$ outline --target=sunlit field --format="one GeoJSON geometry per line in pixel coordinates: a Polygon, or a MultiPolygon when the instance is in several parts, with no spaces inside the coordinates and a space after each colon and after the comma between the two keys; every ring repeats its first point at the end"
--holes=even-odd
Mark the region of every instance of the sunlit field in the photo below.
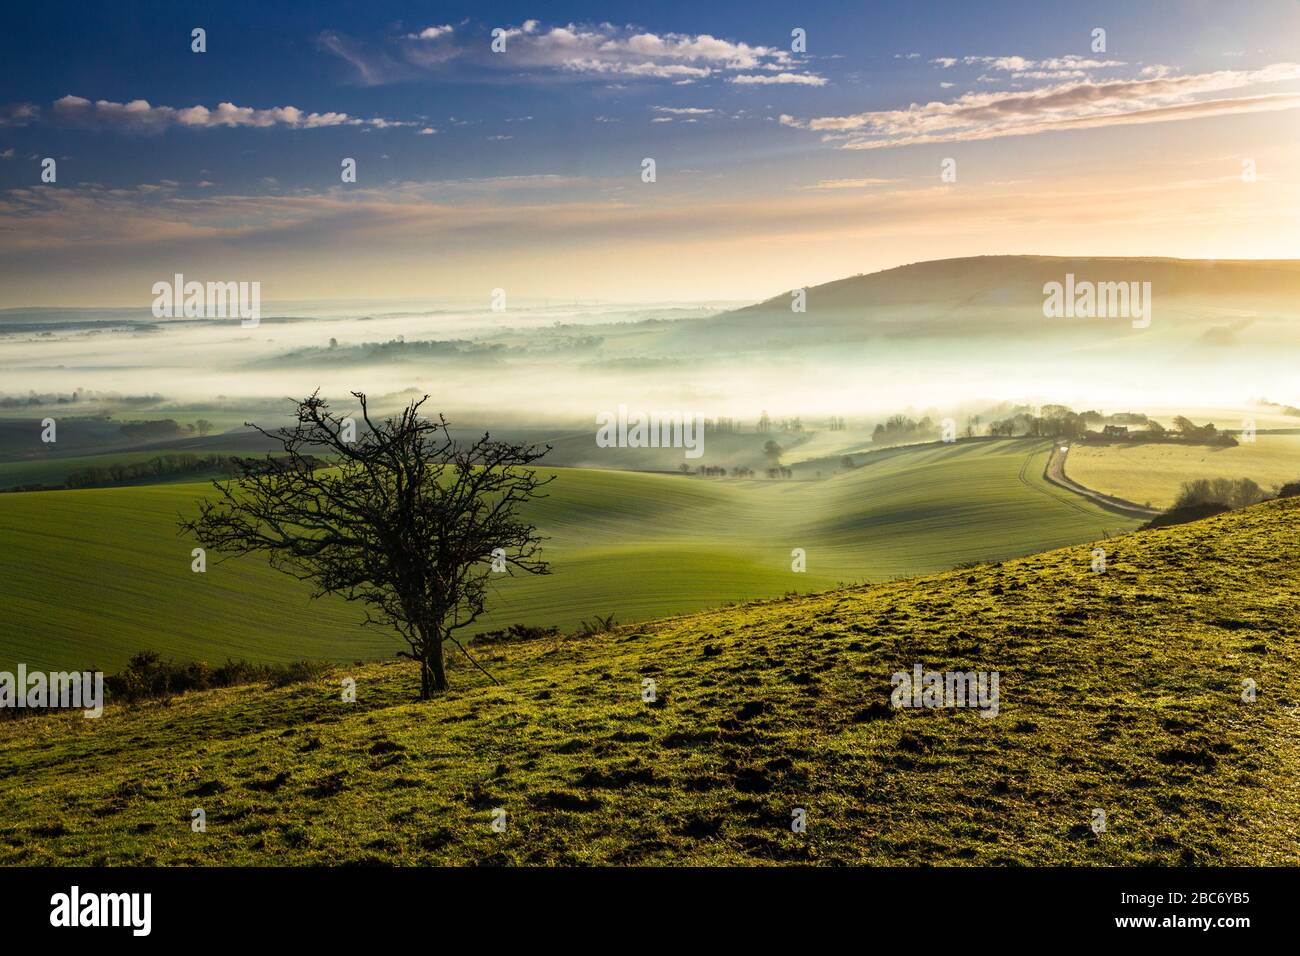
{"type": "Polygon", "coordinates": [[[1070,478],[1093,490],[1157,508],[1173,506],[1182,482],[1199,478],[1251,478],[1266,491],[1291,481],[1300,480],[1300,434],[1260,432],[1253,443],[1244,442],[1234,447],[1182,446],[1171,444],[1124,444],[1095,445],[1075,444],[1070,450],[1065,469],[1070,478]]]}

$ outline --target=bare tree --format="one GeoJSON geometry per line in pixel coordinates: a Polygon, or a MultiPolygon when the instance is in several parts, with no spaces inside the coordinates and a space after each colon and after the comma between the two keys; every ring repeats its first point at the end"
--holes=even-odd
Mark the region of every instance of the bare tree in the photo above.
{"type": "Polygon", "coordinates": [[[550,482],[528,467],[550,450],[491,440],[487,434],[470,445],[451,439],[446,419],[428,420],[418,414],[427,397],[411,402],[399,415],[372,423],[364,393],[355,392],[364,426],[334,414],[318,392],[296,404],[296,426],[271,432],[251,426],[282,444],[285,456],[236,460],[239,475],[229,482],[213,481],[221,496],[201,502],[198,518],[181,523],[182,531],[194,534],[206,548],[233,555],[265,552],[272,566],[314,586],[314,598],[333,593],[366,604],[366,623],[395,628],[410,649],[398,653],[420,664],[422,700],[447,687],[443,643],[450,640],[464,650],[453,634],[474,622],[484,610],[493,572],[549,574],[549,566],[539,558],[542,538],[518,513],[522,504],[542,496],[540,489],[550,482]]]}

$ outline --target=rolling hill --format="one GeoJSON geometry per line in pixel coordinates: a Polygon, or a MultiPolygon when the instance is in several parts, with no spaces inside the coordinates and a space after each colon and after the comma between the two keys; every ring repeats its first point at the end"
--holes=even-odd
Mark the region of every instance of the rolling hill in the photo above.
{"type": "Polygon", "coordinates": [[[1095,377],[1107,363],[1150,368],[1154,356],[1190,370],[1225,358],[1267,360],[1280,343],[1300,344],[1294,304],[1300,296],[1300,260],[1239,261],[1125,257],[980,256],[926,261],[807,287],[805,312],[793,314],[790,290],[763,301],[672,330],[670,340],[680,349],[707,347],[757,352],[795,349],[829,362],[846,349],[858,359],[903,362],[920,375],[925,359],[964,357],[989,380],[989,366],[1010,353],[1021,359],[1060,360],[1069,352],[1093,360],[1071,374],[1095,377]],[[1069,273],[1079,282],[1149,282],[1153,309],[1149,327],[1134,329],[1126,318],[1045,318],[1043,311],[1045,282],[1063,282],[1069,273]],[[866,343],[872,347],[860,353],[853,347],[866,343]]]}
{"type": "MultiPolygon", "coordinates": [[[[1044,285],[1072,272],[1078,281],[1150,281],[1154,289],[1179,298],[1208,300],[1232,298],[1256,301],[1295,298],[1300,292],[1300,260],[1194,260],[1159,257],[1072,257],[1007,255],[957,258],[924,261],[809,287],[809,301],[826,310],[889,309],[919,306],[941,313],[960,308],[1042,308],[1044,285]]],[[[790,315],[790,295],[786,293],[728,314],[738,318],[770,313],[790,315]]]]}
{"type": "Polygon", "coordinates": [[[453,657],[452,690],[430,703],[415,703],[415,672],[402,663],[342,667],[318,681],[277,689],[232,688],[108,711],[97,721],[70,714],[0,723],[0,864],[519,864],[1296,865],[1300,858],[1300,743],[1295,716],[1300,664],[1300,499],[1286,499],[1181,527],[1126,535],[1110,541],[1107,573],[1090,571],[1091,544],[910,580],[727,608],[576,638],[533,640],[478,649],[500,687],[453,657]],[[891,708],[891,675],[919,666],[936,671],[995,671],[1000,675],[999,712],[991,719],[966,709],[891,708]],[[341,700],[343,678],[357,681],[356,703],[341,700]],[[196,808],[206,814],[206,832],[191,830],[196,808]],[[656,684],[653,703],[641,698],[647,678],[656,684]],[[807,831],[791,830],[801,809],[807,831]]]}
{"type": "MultiPolygon", "coordinates": [[[[669,475],[560,469],[532,517],[545,535],[553,575],[503,580],[480,627],[487,631],[514,623],[575,628],[582,619],[611,613],[624,623],[751,599],[942,570],[964,562],[1002,559],[1131,529],[1137,522],[1105,512],[1041,481],[1048,444],[1032,440],[986,440],[888,450],[861,457],[862,466],[818,481],[715,480],[669,475]],[[792,573],[792,550],[806,551],[807,572],[792,573]]],[[[152,649],[177,659],[284,661],[306,658],[339,661],[390,657],[400,645],[383,631],[358,628],[362,610],[338,600],[309,601],[307,589],[255,558],[221,561],[211,554],[204,574],[190,571],[192,542],[177,536],[176,523],[210,487],[200,482],[149,486],[0,495],[0,591],[7,611],[0,623],[0,667],[96,667],[115,671],[137,650],[152,649]]]]}

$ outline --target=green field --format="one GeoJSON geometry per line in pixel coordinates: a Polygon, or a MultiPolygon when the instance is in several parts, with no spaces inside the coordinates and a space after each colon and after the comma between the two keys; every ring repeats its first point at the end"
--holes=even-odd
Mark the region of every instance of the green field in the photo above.
{"type": "Polygon", "coordinates": [[[96,721],[71,713],[0,723],[0,864],[163,865],[697,864],[1044,865],[1295,865],[1300,862],[1300,744],[1294,708],[1300,675],[1300,499],[1288,499],[1186,525],[1111,539],[1106,574],[1090,572],[1090,544],[924,578],[710,611],[583,638],[539,639],[478,649],[500,687],[453,656],[450,691],[417,704],[417,677],[410,663],[345,665],[320,678],[284,688],[236,687],[108,710],[96,721]],[[920,664],[934,671],[998,671],[1000,708],[992,720],[968,709],[896,709],[890,706],[891,674],[920,664]],[[356,703],[341,700],[343,678],[356,680],[356,703]],[[791,832],[795,809],[806,811],[806,833],[791,832]],[[640,697],[647,677],[657,684],[653,706],[640,697]],[[206,813],[206,833],[191,830],[194,809],[206,813]],[[504,833],[491,827],[497,809],[506,812],[504,833]]]}
{"type": "Polygon", "coordinates": [[[1183,481],[1200,478],[1252,478],[1266,491],[1286,482],[1300,480],[1300,434],[1261,432],[1253,443],[1243,443],[1233,447],[1216,447],[1200,445],[1150,444],[1072,445],[1066,463],[1067,476],[1080,484],[1101,493],[1162,509],[1172,506],[1183,481]]]}
{"type": "MultiPolygon", "coordinates": [[[[1000,559],[1113,534],[1136,526],[1041,481],[1047,443],[1004,439],[874,453],[861,468],[821,481],[708,479],[609,471],[560,469],[532,516],[545,535],[552,576],[503,579],[476,631],[517,623],[573,628],[583,619],[613,613],[622,624],[751,599],[930,572],[967,562],[1000,559]],[[807,573],[791,572],[793,548],[806,550],[807,573]]],[[[177,535],[176,523],[211,486],[188,483],[141,487],[0,494],[0,590],[7,611],[0,622],[0,666],[119,668],[135,651],[151,648],[176,659],[349,660],[390,657],[401,644],[382,631],[358,627],[362,609],[333,599],[310,602],[306,588],[255,558],[221,561],[210,553],[206,574],[190,571],[192,542],[177,535]]]]}
{"type": "MultiPolygon", "coordinates": [[[[169,449],[107,453],[60,457],[53,456],[0,462],[0,490],[33,485],[57,486],[64,483],[71,472],[91,466],[105,468],[113,464],[129,465],[144,463],[163,455],[190,454],[200,458],[209,455],[249,455],[248,451],[235,448],[194,451],[169,449]]],[[[137,483],[163,483],[176,478],[172,476],[137,483]]],[[[197,480],[206,476],[198,475],[186,480],[197,480]]]]}

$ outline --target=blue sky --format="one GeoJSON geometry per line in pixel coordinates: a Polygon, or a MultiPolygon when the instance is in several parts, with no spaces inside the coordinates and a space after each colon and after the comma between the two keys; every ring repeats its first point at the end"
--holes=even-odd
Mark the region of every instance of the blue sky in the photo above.
{"type": "Polygon", "coordinates": [[[173,268],[268,271],[274,296],[472,294],[496,273],[538,295],[756,297],[774,292],[760,283],[815,281],[934,255],[1034,251],[1130,254],[1300,255],[1284,238],[1277,214],[1295,210],[1296,95],[1300,93],[1300,2],[1056,3],[1024,2],[547,4],[245,3],[30,4],[8,11],[0,40],[0,246],[5,304],[133,304],[146,277],[173,268]],[[1152,195],[1158,182],[1199,184],[1190,206],[1227,208],[1225,222],[1187,221],[1190,195],[1152,195]],[[1263,163],[1253,194],[1227,194],[1245,159],[1263,163]],[[1129,203],[1127,214],[1098,221],[1099,196],[1129,203]],[[957,159],[960,189],[936,181],[939,162],[957,159]],[[998,214],[1013,202],[1042,212],[1039,223],[998,214]],[[638,178],[643,157],[656,159],[659,179],[651,191],[638,178]],[[57,159],[58,183],[40,183],[40,160],[57,159]],[[341,158],[357,160],[357,183],[340,183],[341,158]],[[510,30],[503,54],[489,51],[491,29],[510,30]],[[191,28],[207,30],[207,53],[191,53],[191,28]],[[806,30],[807,53],[791,52],[791,29],[806,30]],[[1095,27],[1106,29],[1105,51],[1092,49],[1095,27]]]}

